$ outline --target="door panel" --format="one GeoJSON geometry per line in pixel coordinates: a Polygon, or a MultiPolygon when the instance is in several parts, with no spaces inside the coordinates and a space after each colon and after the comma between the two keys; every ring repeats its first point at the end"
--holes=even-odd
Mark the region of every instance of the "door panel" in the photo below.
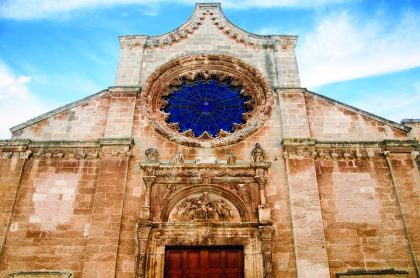
{"type": "Polygon", "coordinates": [[[243,278],[243,253],[242,248],[236,247],[212,247],[214,248],[205,247],[201,248],[171,248],[166,250],[165,259],[165,277],[168,278],[243,278]]]}

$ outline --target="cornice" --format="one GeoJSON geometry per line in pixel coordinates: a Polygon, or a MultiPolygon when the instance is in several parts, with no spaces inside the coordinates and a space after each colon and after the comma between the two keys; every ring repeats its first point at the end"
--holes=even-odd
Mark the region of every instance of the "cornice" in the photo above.
{"type": "Polygon", "coordinates": [[[74,159],[97,159],[108,155],[113,156],[125,155],[130,157],[132,155],[131,150],[134,144],[134,140],[131,138],[105,138],[92,141],[42,141],[20,140],[0,140],[0,159],[9,159],[14,157],[27,159],[31,157],[40,158],[74,159]]]}
{"type": "Polygon", "coordinates": [[[393,140],[371,141],[319,141],[314,138],[284,138],[281,143],[283,150],[283,154],[285,158],[304,159],[302,158],[323,159],[328,159],[337,160],[341,159],[348,160],[354,159],[359,160],[366,159],[370,160],[376,156],[383,155],[387,155],[391,153],[403,153],[410,154],[413,159],[420,159],[419,153],[420,145],[418,141],[414,140],[393,140]]]}

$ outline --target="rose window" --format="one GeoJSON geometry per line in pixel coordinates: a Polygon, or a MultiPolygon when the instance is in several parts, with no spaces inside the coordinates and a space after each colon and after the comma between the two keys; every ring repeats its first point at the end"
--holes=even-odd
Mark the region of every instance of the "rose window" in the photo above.
{"type": "Polygon", "coordinates": [[[260,72],[252,66],[243,62],[238,58],[222,55],[201,54],[180,57],[160,66],[146,80],[140,96],[140,105],[148,123],[161,135],[174,142],[195,147],[213,147],[224,146],[238,142],[242,140],[259,130],[270,116],[272,101],[272,92],[270,86],[260,72]]]}
{"type": "Polygon", "coordinates": [[[171,125],[175,126],[176,130],[181,133],[190,133],[192,137],[203,138],[214,138],[222,135],[226,133],[232,133],[241,125],[246,124],[246,116],[251,110],[250,97],[243,94],[242,86],[234,86],[231,81],[221,81],[214,78],[208,80],[200,79],[193,81],[184,81],[180,86],[165,97],[161,110],[166,116],[166,122],[171,125]]]}

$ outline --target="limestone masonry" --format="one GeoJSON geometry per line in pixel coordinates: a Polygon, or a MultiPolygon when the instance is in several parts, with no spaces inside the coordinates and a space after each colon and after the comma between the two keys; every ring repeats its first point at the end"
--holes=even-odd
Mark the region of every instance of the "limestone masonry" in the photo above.
{"type": "Polygon", "coordinates": [[[420,120],[410,119],[399,124],[301,88],[295,54],[296,36],[264,36],[252,34],[238,28],[225,18],[219,4],[199,3],[190,19],[176,30],[160,36],[120,36],[121,54],[114,86],[11,128],[12,139],[0,141],[0,277],[193,277],[362,278],[419,277],[420,245],[420,120]],[[211,121],[212,113],[227,113],[218,121],[211,121]]]}

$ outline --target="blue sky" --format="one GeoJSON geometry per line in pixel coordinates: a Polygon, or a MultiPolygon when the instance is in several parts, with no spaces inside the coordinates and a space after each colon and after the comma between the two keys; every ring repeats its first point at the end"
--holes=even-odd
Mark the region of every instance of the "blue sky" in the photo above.
{"type": "MultiPolygon", "coordinates": [[[[394,121],[400,122],[404,118],[420,118],[420,0],[414,0],[259,0],[221,1],[225,15],[236,25],[248,31],[260,34],[287,34],[299,36],[297,54],[302,86],[319,93],[394,121]]],[[[113,85],[119,54],[118,35],[143,34],[155,35],[165,33],[178,27],[188,19],[194,7],[194,1],[181,0],[175,1],[147,0],[0,0],[0,138],[11,138],[8,128],[53,109],[92,94],[113,85]]]]}

